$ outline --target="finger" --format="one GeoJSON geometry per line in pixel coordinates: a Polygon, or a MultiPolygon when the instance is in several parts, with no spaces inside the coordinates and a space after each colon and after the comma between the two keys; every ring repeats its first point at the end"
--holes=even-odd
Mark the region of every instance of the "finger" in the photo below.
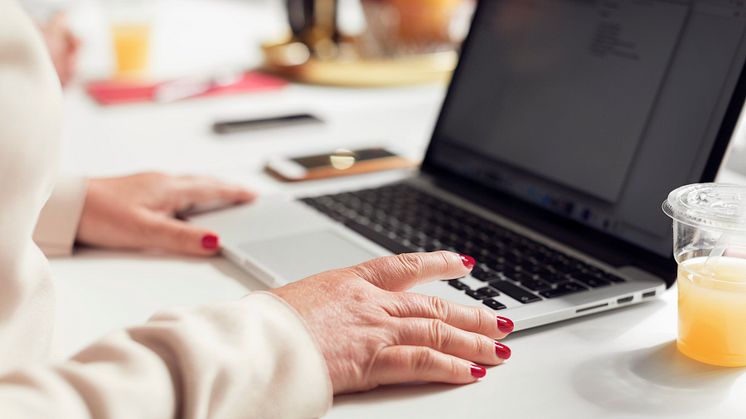
{"type": "Polygon", "coordinates": [[[177,253],[208,256],[216,254],[220,249],[220,239],[214,232],[159,214],[148,213],[141,216],[141,222],[144,230],[142,247],[152,249],[164,250],[177,253]]]}
{"type": "Polygon", "coordinates": [[[180,177],[181,185],[179,191],[181,194],[181,209],[197,205],[212,205],[219,206],[219,202],[225,205],[251,202],[257,196],[252,192],[239,186],[226,184],[210,178],[200,177],[180,177]]]}
{"type": "Polygon", "coordinates": [[[399,319],[393,323],[397,334],[397,344],[408,346],[424,346],[434,349],[439,352],[451,355],[463,359],[486,365],[498,365],[510,358],[511,352],[507,346],[485,336],[459,329],[439,320],[429,319],[409,318],[411,319],[399,319]]]}
{"type": "Polygon", "coordinates": [[[449,355],[441,353],[431,348],[419,346],[391,346],[380,351],[374,362],[371,372],[371,379],[379,385],[398,384],[418,381],[448,383],[453,384],[465,384],[472,383],[486,375],[486,370],[482,367],[465,360],[449,355]]]}
{"type": "Polygon", "coordinates": [[[362,278],[383,289],[394,291],[402,291],[410,288],[420,283],[436,280],[453,279],[465,276],[470,272],[475,263],[473,258],[455,253],[444,251],[429,253],[414,253],[378,258],[357,266],[353,268],[362,278]]]}
{"type": "Polygon", "coordinates": [[[394,294],[392,303],[385,308],[391,316],[403,318],[413,317],[439,320],[460,329],[477,333],[495,339],[502,339],[514,330],[514,323],[505,317],[497,316],[486,308],[466,306],[449,302],[440,298],[412,293],[394,294]]]}

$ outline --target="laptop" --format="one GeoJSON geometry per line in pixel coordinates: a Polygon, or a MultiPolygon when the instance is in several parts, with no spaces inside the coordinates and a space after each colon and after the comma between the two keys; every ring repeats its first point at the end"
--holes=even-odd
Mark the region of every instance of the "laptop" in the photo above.
{"type": "Polygon", "coordinates": [[[746,6],[723,0],[622,0],[606,2],[567,0],[496,0],[479,2],[420,171],[400,181],[371,188],[300,199],[264,199],[254,204],[195,217],[192,221],[220,233],[226,256],[267,284],[278,286],[327,270],[350,266],[381,255],[445,249],[473,256],[479,262],[469,277],[420,285],[414,291],[469,305],[487,307],[511,318],[519,330],[644,302],[657,296],[673,285],[676,271],[671,249],[671,224],[659,207],[669,192],[682,184],[714,181],[740,114],[746,92],[746,6]]]}

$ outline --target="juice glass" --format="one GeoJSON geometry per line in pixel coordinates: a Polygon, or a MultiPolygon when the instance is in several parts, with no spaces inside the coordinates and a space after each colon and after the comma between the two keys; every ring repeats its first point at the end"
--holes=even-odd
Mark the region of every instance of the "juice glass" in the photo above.
{"type": "Polygon", "coordinates": [[[691,358],[708,364],[733,367],[746,366],[746,186],[719,184],[698,184],[685,186],[672,192],[663,206],[664,212],[673,219],[674,243],[674,255],[678,264],[678,335],[677,346],[680,352],[691,358]]]}
{"type": "Polygon", "coordinates": [[[148,70],[149,63],[151,32],[154,1],[138,0],[105,0],[104,4],[109,19],[115,62],[115,76],[120,77],[129,77],[140,76],[148,70]]]}

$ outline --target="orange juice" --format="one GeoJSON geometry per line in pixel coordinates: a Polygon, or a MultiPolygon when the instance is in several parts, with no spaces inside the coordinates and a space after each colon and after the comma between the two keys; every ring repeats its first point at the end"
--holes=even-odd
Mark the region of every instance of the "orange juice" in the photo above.
{"type": "Polygon", "coordinates": [[[679,266],[678,276],[679,308],[679,335],[677,345],[680,351],[691,358],[705,363],[722,366],[746,366],[746,259],[722,256],[714,258],[706,264],[707,257],[698,257],[682,261],[679,266]]]}
{"type": "Polygon", "coordinates": [[[117,73],[120,76],[127,76],[136,75],[146,70],[148,63],[150,32],[150,25],[146,23],[122,23],[112,25],[112,31],[113,43],[116,57],[117,73]]]}

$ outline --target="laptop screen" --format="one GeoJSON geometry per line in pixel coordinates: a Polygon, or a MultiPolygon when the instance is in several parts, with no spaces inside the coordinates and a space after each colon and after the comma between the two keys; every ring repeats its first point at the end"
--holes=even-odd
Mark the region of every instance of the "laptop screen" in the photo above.
{"type": "Polygon", "coordinates": [[[746,7],[744,1],[718,0],[495,0],[481,1],[423,167],[439,167],[514,196],[663,256],[671,254],[670,222],[660,210],[661,201],[677,186],[700,181],[732,98],[746,58],[746,7]]]}

